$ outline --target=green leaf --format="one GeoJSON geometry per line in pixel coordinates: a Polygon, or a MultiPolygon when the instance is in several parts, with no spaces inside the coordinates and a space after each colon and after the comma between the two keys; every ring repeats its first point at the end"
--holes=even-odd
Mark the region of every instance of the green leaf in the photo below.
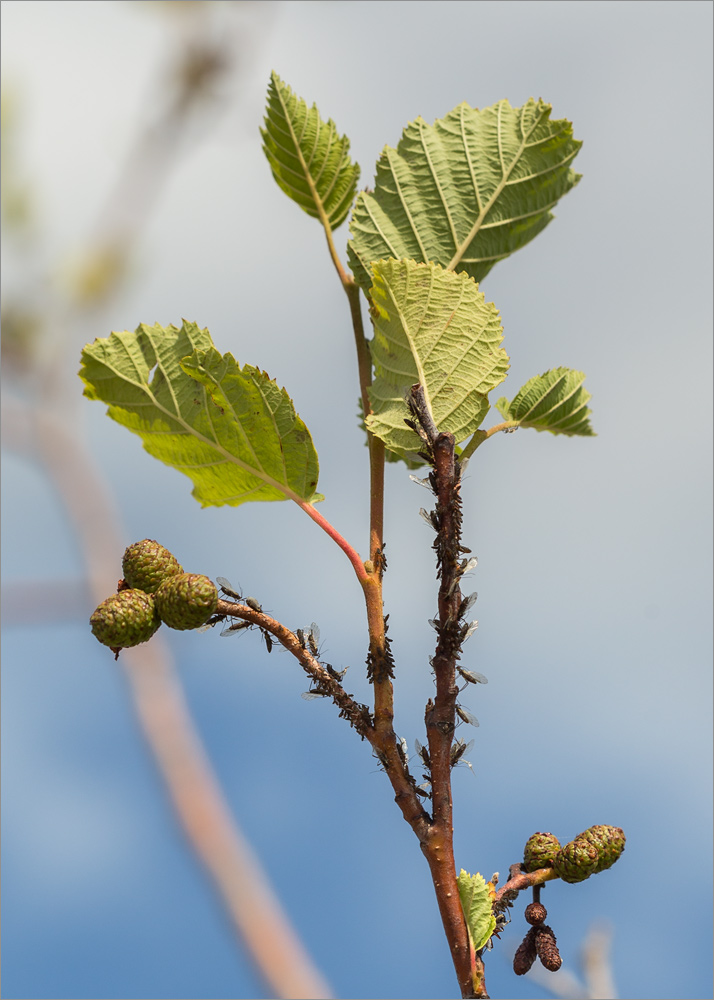
{"type": "Polygon", "coordinates": [[[193,496],[204,506],[237,505],[250,500],[286,500],[314,502],[322,497],[315,493],[318,476],[318,460],[310,434],[295,411],[288,394],[262,371],[247,364],[241,369],[229,352],[222,356],[215,349],[208,331],[184,320],[182,328],[140,325],[135,332],[114,333],[83,348],[80,375],[86,385],[83,395],[109,404],[108,416],[140,436],[148,453],[188,476],[194,484],[193,496]]]}
{"type": "Polygon", "coordinates": [[[551,208],[581,179],[570,166],[582,143],[573,138],[571,123],[564,119],[550,121],[551,105],[531,99],[521,108],[513,108],[506,99],[480,111],[463,102],[431,127],[420,117],[406,127],[396,150],[386,146],[378,162],[374,193],[359,193],[350,224],[349,262],[357,281],[366,293],[371,283],[370,263],[383,258],[410,258],[421,262],[434,261],[449,270],[465,271],[478,282],[500,261],[529,242],[552,221],[551,208]]]}
{"type": "MultiPolygon", "coordinates": [[[[414,470],[418,469],[424,465],[424,459],[418,456],[408,456],[404,454],[399,454],[391,451],[387,448],[385,451],[385,461],[392,464],[402,462],[406,464],[407,468],[414,470]]],[[[364,411],[361,397],[358,399],[357,416],[359,424],[365,436],[365,447],[369,447],[369,441],[367,435],[367,428],[364,416],[364,411]]]]}
{"type": "Polygon", "coordinates": [[[409,412],[403,397],[417,381],[423,386],[427,403],[438,430],[453,432],[457,444],[472,434],[479,427],[489,408],[487,394],[506,377],[508,356],[501,346],[502,328],[498,311],[492,303],[487,303],[475,282],[464,273],[454,274],[433,264],[388,260],[373,265],[373,284],[370,290],[375,335],[371,345],[376,378],[369,391],[373,412],[366,421],[369,430],[382,440],[387,448],[413,460],[421,446],[420,437],[403,423],[409,412]]]}
{"type": "Polygon", "coordinates": [[[332,228],[337,228],[346,218],[355,196],[360,169],[348,156],[350,142],[345,136],[339,137],[334,121],[323,122],[315,105],[309,109],[305,101],[294,95],[289,87],[273,72],[269,86],[265,125],[261,132],[264,142],[263,148],[278,186],[309,215],[322,220],[326,218],[332,228]]]}
{"type": "Polygon", "coordinates": [[[468,930],[471,943],[475,952],[483,949],[496,928],[496,921],[492,911],[492,891],[480,874],[471,875],[462,868],[457,880],[460,899],[468,930]]]}
{"type": "Polygon", "coordinates": [[[591,411],[586,407],[591,395],[582,387],[585,377],[584,373],[566,368],[557,368],[531,378],[519,391],[511,403],[504,396],[496,402],[496,406],[505,419],[517,421],[519,426],[534,428],[538,431],[549,431],[554,434],[595,436],[588,418],[591,411]]]}

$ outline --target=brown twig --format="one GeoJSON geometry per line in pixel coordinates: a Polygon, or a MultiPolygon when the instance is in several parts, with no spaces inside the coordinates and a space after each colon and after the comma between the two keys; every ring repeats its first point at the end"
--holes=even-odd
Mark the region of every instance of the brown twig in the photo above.
{"type": "Polygon", "coordinates": [[[416,783],[400,750],[393,730],[387,731],[378,727],[367,706],[357,702],[345,691],[339,679],[313,655],[296,634],[273,618],[246,605],[223,600],[219,600],[215,613],[228,617],[241,619],[269,632],[298,660],[319,691],[330,697],[339,708],[341,717],[346,718],[364,740],[369,742],[395,790],[395,800],[422,843],[428,839],[429,817],[423,807],[415,790],[416,783]]]}
{"type": "Polygon", "coordinates": [[[433,421],[422,386],[416,385],[411,389],[410,405],[417,422],[411,423],[422,438],[426,455],[433,466],[431,481],[437,500],[433,521],[438,533],[434,544],[440,581],[438,604],[438,643],[432,662],[436,679],[436,698],[427,703],[425,717],[429,746],[433,817],[422,849],[429,864],[442,920],[463,997],[486,996],[482,958],[472,952],[458,891],[453,850],[453,813],[451,783],[451,748],[455,726],[456,699],[458,691],[455,679],[463,632],[459,621],[461,561],[460,469],[455,458],[454,435],[439,432],[433,421]]]}
{"type": "Polygon", "coordinates": [[[309,650],[292,631],[271,616],[253,609],[246,605],[219,599],[215,613],[229,617],[238,618],[270,633],[297,659],[320,691],[331,698],[340,709],[340,716],[347,719],[363,739],[373,742],[374,734],[371,715],[367,706],[357,702],[344,689],[339,679],[332,674],[309,650]]]}
{"type": "Polygon", "coordinates": [[[520,892],[524,889],[540,886],[559,877],[553,868],[543,868],[529,873],[523,872],[521,862],[510,866],[508,881],[496,893],[493,909],[495,913],[501,912],[515,900],[520,892]]]}

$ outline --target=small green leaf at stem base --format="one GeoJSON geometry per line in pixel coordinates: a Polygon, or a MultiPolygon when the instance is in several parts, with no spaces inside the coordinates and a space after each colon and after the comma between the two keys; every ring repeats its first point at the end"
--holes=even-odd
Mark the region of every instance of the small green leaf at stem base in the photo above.
{"type": "Polygon", "coordinates": [[[496,928],[496,920],[492,913],[493,891],[479,873],[471,875],[462,868],[456,881],[471,943],[475,952],[479,951],[484,948],[496,928]]]}

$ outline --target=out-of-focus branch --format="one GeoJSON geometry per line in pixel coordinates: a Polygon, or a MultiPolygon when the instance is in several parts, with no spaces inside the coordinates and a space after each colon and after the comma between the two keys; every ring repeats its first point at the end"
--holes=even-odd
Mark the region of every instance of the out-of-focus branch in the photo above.
{"type": "Polygon", "coordinates": [[[611,949],[613,936],[612,929],[608,924],[592,925],[583,943],[581,949],[580,961],[589,997],[598,1000],[616,1000],[618,994],[614,982],[611,957],[611,949]]]}
{"type": "MultiPolygon", "coordinates": [[[[97,604],[117,588],[117,561],[123,549],[121,521],[113,499],[82,440],[73,402],[80,392],[67,381],[66,353],[75,350],[74,338],[99,306],[105,306],[123,284],[126,260],[176,157],[176,147],[197,107],[207,112],[213,83],[220,75],[230,54],[222,38],[219,46],[195,33],[190,44],[178,48],[175,68],[175,85],[163,113],[142,133],[106,206],[93,238],[88,241],[86,260],[99,260],[100,270],[87,274],[83,294],[48,305],[52,338],[24,369],[8,372],[22,377],[29,398],[3,400],[3,437],[7,446],[41,463],[68,513],[86,569],[87,587],[97,604]]],[[[237,932],[272,997],[329,999],[333,994],[306,953],[224,801],[174,675],[170,650],[158,635],[149,644],[123,651],[121,659],[137,716],[179,820],[195,853],[209,874],[237,932]]],[[[204,12],[218,9],[217,5],[198,5],[204,12]]]]}
{"type": "Polygon", "coordinates": [[[573,973],[563,968],[554,974],[537,965],[533,967],[527,976],[554,996],[563,1000],[616,1000],[617,994],[613,979],[611,959],[612,930],[609,926],[594,924],[588,931],[581,945],[579,963],[583,979],[583,982],[573,973]]]}
{"type": "Polygon", "coordinates": [[[248,843],[230,814],[192,724],[163,643],[156,643],[156,636],[149,644],[121,653],[144,734],[160,768],[176,812],[194,850],[210,874],[236,929],[259,973],[268,986],[268,995],[284,998],[329,998],[333,996],[328,985],[304,950],[248,843]]]}
{"type": "MultiPolygon", "coordinates": [[[[303,949],[247,842],[229,813],[174,676],[170,652],[158,635],[148,644],[123,652],[121,658],[143,733],[153,753],[174,808],[195,853],[207,869],[240,936],[272,996],[284,998],[331,998],[330,988],[303,949]]],[[[75,428],[40,410],[35,416],[36,432],[34,436],[36,450],[70,517],[85,561],[92,597],[97,604],[116,588],[116,574],[110,570],[123,548],[112,496],[99,478],[91,458],[77,438],[75,428]]]]}

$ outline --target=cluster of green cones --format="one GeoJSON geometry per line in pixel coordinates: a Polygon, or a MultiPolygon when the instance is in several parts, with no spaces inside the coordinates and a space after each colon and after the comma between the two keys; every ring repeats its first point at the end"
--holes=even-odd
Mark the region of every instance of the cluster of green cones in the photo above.
{"type": "Polygon", "coordinates": [[[618,860],[624,850],[626,838],[622,828],[605,825],[595,825],[582,832],[572,841],[561,847],[557,837],[550,833],[537,832],[530,837],[525,846],[524,853],[524,868],[528,873],[542,868],[552,867],[563,881],[570,883],[577,883],[609,868],[618,860]]]}
{"type": "Polygon", "coordinates": [[[122,561],[123,577],[119,584],[118,591],[100,604],[90,617],[91,630],[99,642],[109,647],[118,658],[120,649],[135,646],[149,640],[163,623],[176,630],[194,629],[202,626],[215,611],[219,599],[216,585],[205,575],[186,573],[171,552],[154,540],[146,539],[127,547],[122,561]]]}

